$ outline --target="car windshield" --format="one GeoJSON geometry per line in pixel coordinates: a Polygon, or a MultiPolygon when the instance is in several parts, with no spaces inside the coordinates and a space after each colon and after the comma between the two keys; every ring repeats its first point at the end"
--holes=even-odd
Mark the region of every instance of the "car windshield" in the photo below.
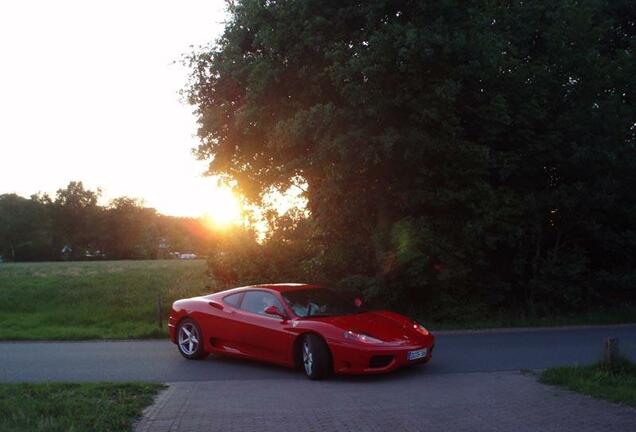
{"type": "Polygon", "coordinates": [[[349,299],[348,296],[342,295],[334,290],[326,288],[313,288],[286,292],[282,293],[283,298],[296,315],[300,317],[331,316],[355,314],[361,312],[362,308],[356,306],[353,298],[349,299]]]}

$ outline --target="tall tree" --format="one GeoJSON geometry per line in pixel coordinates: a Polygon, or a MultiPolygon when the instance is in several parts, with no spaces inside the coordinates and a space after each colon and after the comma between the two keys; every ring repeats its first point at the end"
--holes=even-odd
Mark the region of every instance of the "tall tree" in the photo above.
{"type": "Polygon", "coordinates": [[[156,250],[159,242],[155,227],[157,213],[152,209],[145,208],[140,200],[128,197],[120,197],[112,200],[105,214],[107,221],[106,226],[104,250],[109,254],[122,259],[141,258],[150,258],[156,256],[156,250]]]}
{"type": "Polygon", "coordinates": [[[278,1],[243,0],[230,4],[231,17],[219,42],[189,57],[193,75],[187,92],[199,118],[198,158],[210,161],[209,172],[232,178],[247,197],[256,203],[273,188],[285,188],[296,181],[305,184],[312,225],[310,238],[317,258],[331,278],[362,276],[377,293],[397,299],[411,299],[447,314],[469,297],[492,306],[521,304],[536,312],[580,307],[605,292],[634,299],[635,265],[634,101],[636,5],[632,1],[572,0],[524,2],[373,0],[363,2],[326,0],[278,1]]]}
{"type": "Polygon", "coordinates": [[[82,181],[71,181],[66,188],[58,189],[53,203],[54,213],[54,222],[60,248],[67,245],[73,249],[73,256],[80,257],[88,248],[95,246],[98,241],[98,231],[94,229],[97,225],[98,215],[101,210],[98,206],[98,200],[102,190],[92,191],[84,188],[82,181]]]}
{"type": "Polygon", "coordinates": [[[0,256],[7,260],[37,260],[50,259],[54,256],[52,252],[53,246],[50,219],[45,203],[35,195],[30,200],[13,194],[0,195],[0,256]]]}

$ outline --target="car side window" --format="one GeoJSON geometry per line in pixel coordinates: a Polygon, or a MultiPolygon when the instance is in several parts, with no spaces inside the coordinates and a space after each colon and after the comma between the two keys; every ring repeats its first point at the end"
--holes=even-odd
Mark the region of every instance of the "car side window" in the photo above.
{"type": "Polygon", "coordinates": [[[234,307],[238,307],[239,304],[243,293],[235,293],[237,294],[232,294],[224,297],[222,301],[234,307]]]}
{"type": "Polygon", "coordinates": [[[269,316],[269,315],[265,313],[265,309],[270,306],[276,306],[281,311],[285,311],[278,300],[273,294],[263,291],[247,291],[241,305],[242,310],[260,315],[269,316]]]}

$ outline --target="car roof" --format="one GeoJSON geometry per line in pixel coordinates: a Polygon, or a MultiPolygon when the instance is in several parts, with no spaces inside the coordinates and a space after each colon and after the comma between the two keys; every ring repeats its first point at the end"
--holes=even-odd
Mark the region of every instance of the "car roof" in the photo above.
{"type": "Polygon", "coordinates": [[[274,290],[282,293],[285,292],[301,290],[306,289],[317,289],[321,286],[316,285],[301,283],[277,283],[273,284],[260,284],[242,287],[241,286],[241,290],[256,289],[260,288],[274,290]]]}

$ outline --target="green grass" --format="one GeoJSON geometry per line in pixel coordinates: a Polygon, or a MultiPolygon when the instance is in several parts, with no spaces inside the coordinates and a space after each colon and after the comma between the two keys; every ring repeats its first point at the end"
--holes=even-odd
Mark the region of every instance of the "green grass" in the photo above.
{"type": "Polygon", "coordinates": [[[577,392],[631,406],[636,407],[636,364],[624,359],[618,362],[614,367],[608,367],[600,363],[589,366],[558,367],[545,370],[541,375],[539,379],[542,383],[561,386],[577,392]]]}
{"type": "Polygon", "coordinates": [[[122,431],[130,431],[134,420],[141,415],[142,409],[151,403],[154,396],[163,386],[159,384],[141,383],[125,383],[119,384],[107,383],[74,384],[64,383],[48,383],[44,384],[0,384],[0,430],[6,432],[19,432],[42,431],[52,432],[107,431],[111,432],[122,431]]]}
{"type": "MultiPolygon", "coordinates": [[[[86,262],[0,263],[0,340],[125,339],[167,337],[166,320],[173,300],[210,293],[212,289],[205,286],[212,283],[206,276],[206,261],[159,260],[155,261],[106,261],[86,262]],[[158,294],[162,298],[163,326],[158,327],[156,305],[158,294]]],[[[508,315],[482,317],[486,313],[458,314],[457,320],[435,323],[416,313],[411,314],[432,330],[455,329],[472,329],[502,327],[574,325],[579,324],[608,324],[636,322],[636,307],[624,307],[568,317],[530,318],[508,315]]]]}
{"type": "Polygon", "coordinates": [[[205,261],[158,260],[153,261],[54,262],[50,263],[0,263],[0,339],[11,340],[65,339],[105,339],[163,337],[167,336],[166,319],[172,302],[177,299],[208,293],[205,261]],[[158,294],[162,297],[163,327],[159,329],[156,308],[158,294]]]}

